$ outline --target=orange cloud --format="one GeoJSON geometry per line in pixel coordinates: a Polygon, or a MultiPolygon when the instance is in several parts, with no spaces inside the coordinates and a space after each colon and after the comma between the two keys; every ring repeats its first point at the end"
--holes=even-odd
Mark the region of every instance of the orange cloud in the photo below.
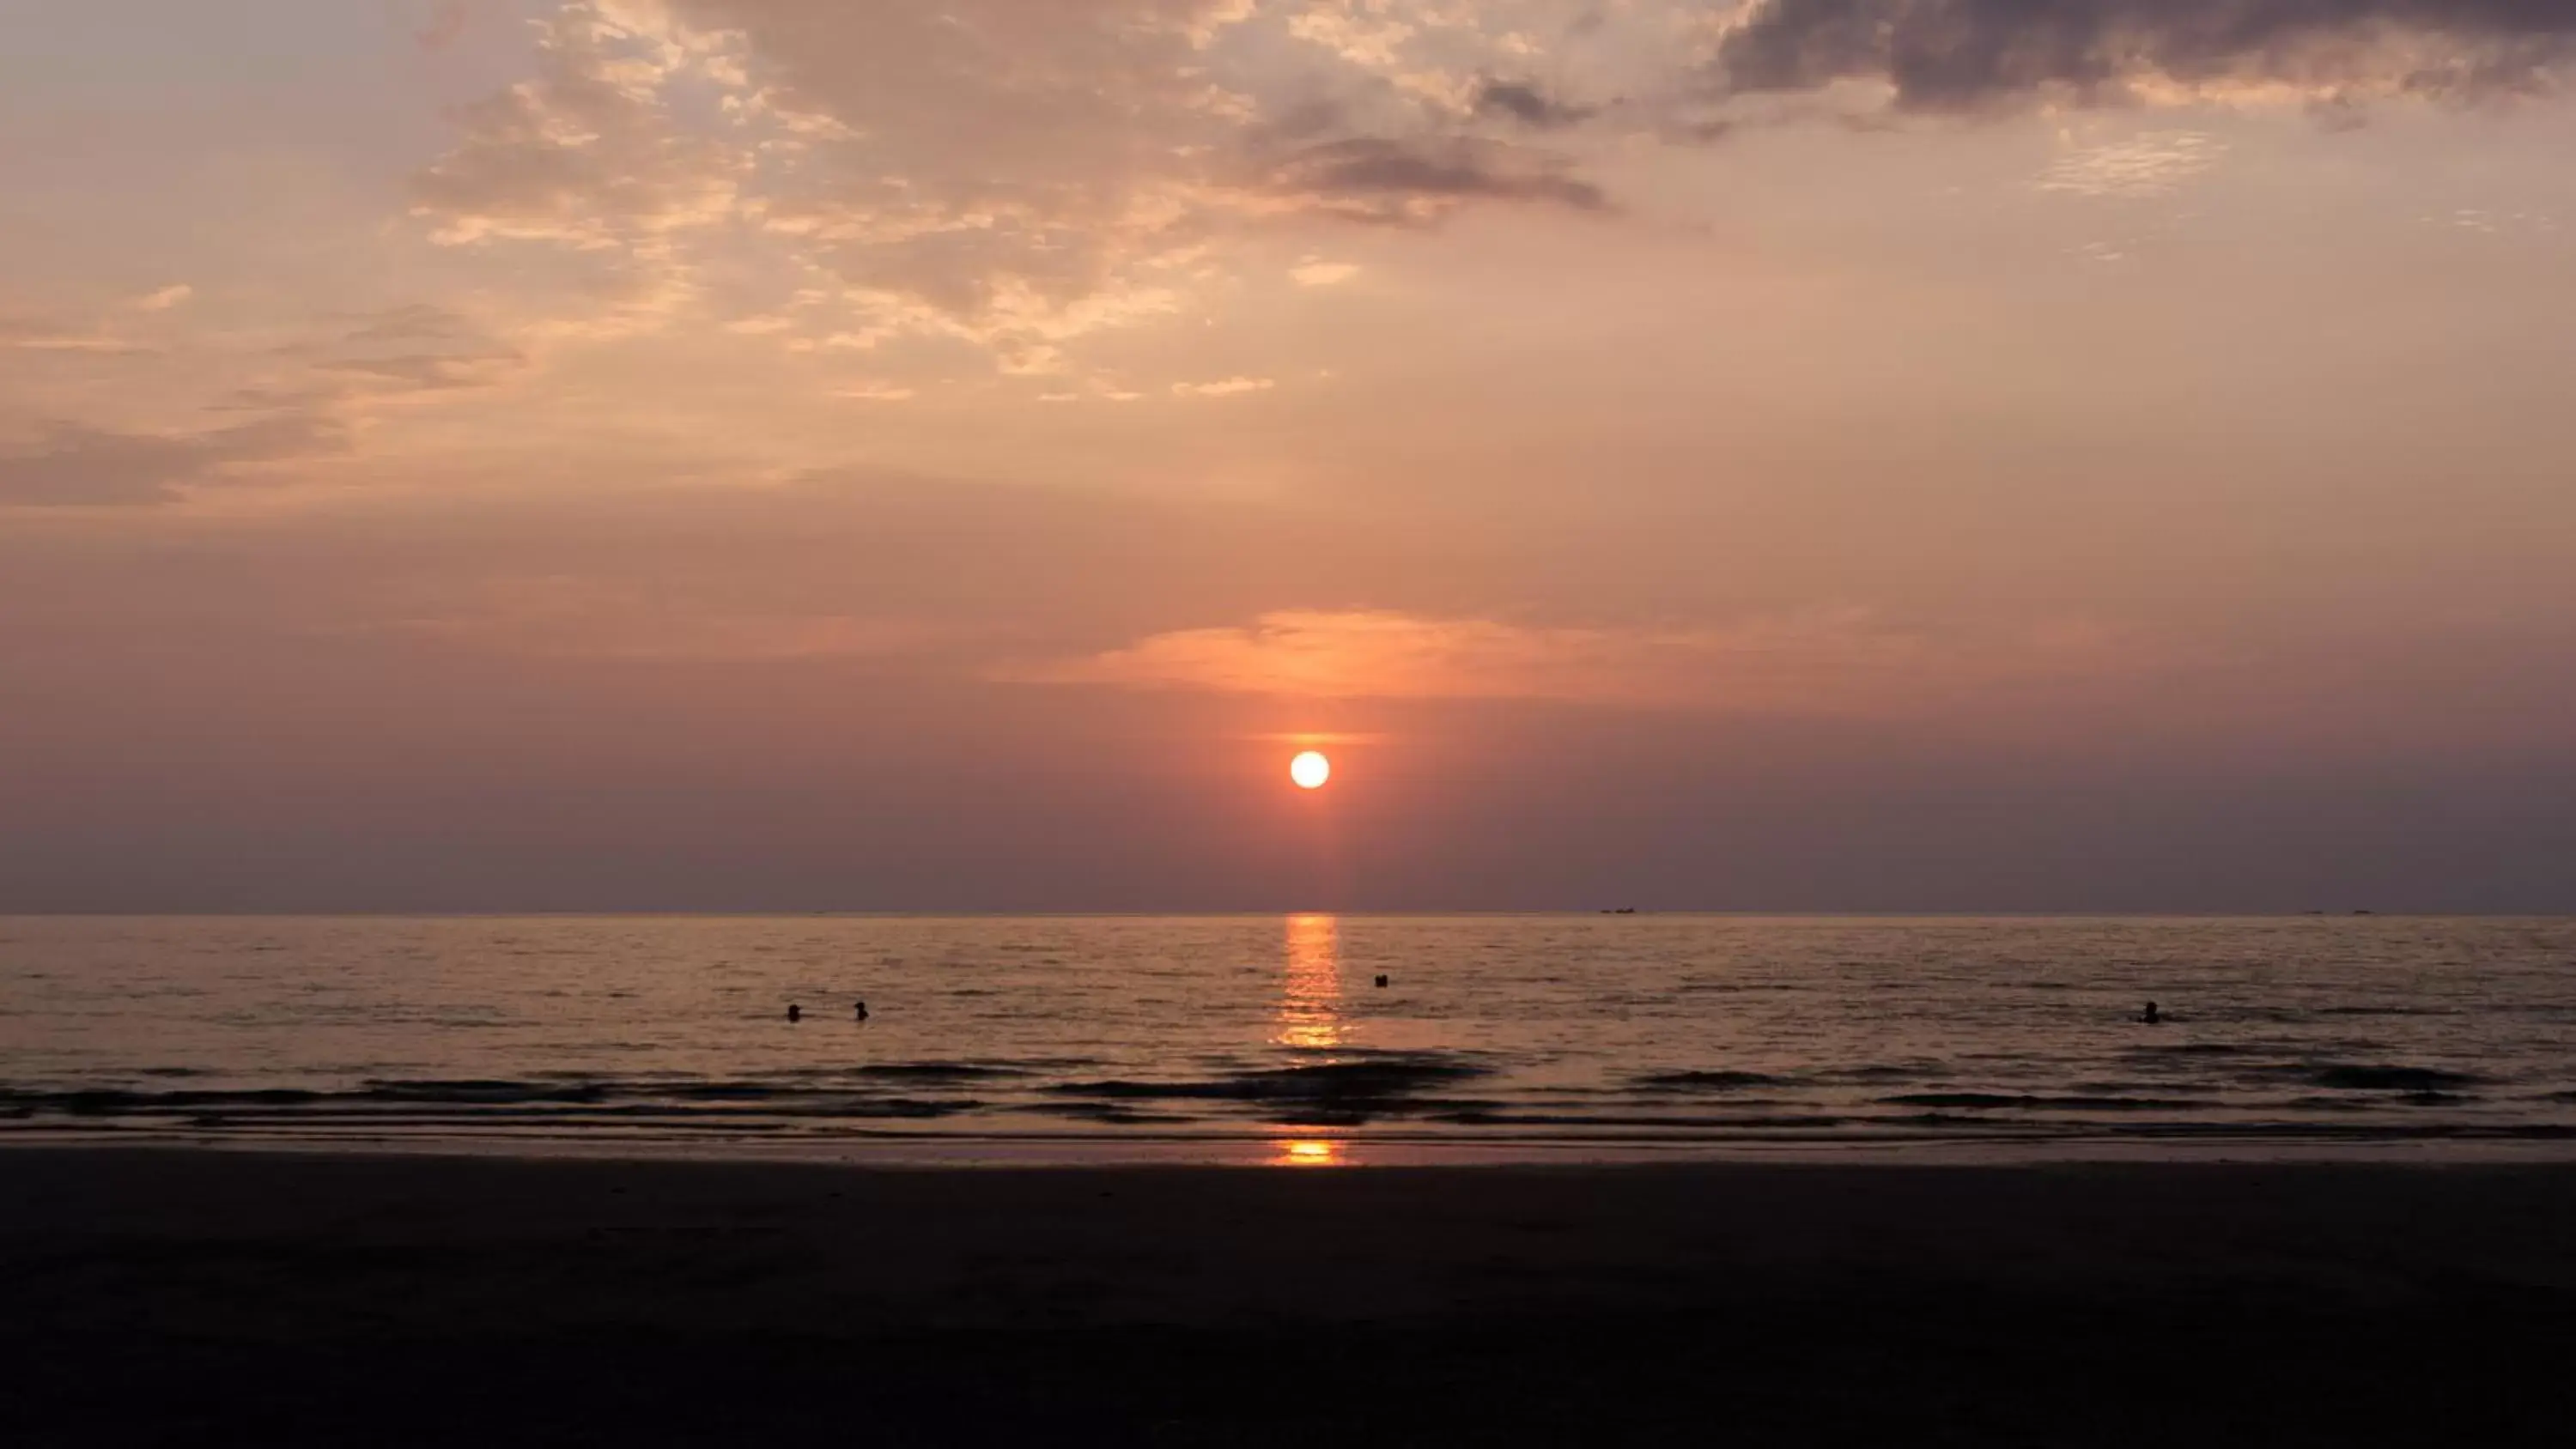
{"type": "Polygon", "coordinates": [[[1688,630],[1537,628],[1480,618],[1430,618],[1392,611],[1274,611],[1247,627],[1183,630],[1154,635],[1122,649],[1012,672],[1021,681],[1325,698],[1554,699],[1669,706],[1822,704],[1860,692],[1892,671],[1919,672],[1931,657],[1925,641],[1879,626],[1864,611],[1842,610],[1688,630]]]}
{"type": "Polygon", "coordinates": [[[1247,626],[1171,631],[1095,655],[997,671],[996,677],[1012,682],[1336,699],[1537,699],[1660,708],[1779,712],[1879,712],[2016,681],[2079,677],[2170,667],[2181,660],[2095,625],[2061,622],[1989,635],[1897,628],[1864,608],[1836,608],[1758,617],[1718,626],[1668,629],[1530,627],[1484,618],[1441,618],[1378,610],[1271,612],[1247,626]]]}
{"type": "MultiPolygon", "coordinates": [[[[1015,374],[1076,371],[1067,349],[1092,335],[1201,315],[1224,298],[1232,262],[1251,237],[1328,218],[1421,226],[1480,204],[1607,208],[1578,155],[1539,151],[1477,131],[1527,125],[1479,106],[1480,78],[1530,45],[1499,17],[1406,5],[1407,19],[1378,24],[1338,0],[1255,6],[1243,0],[965,0],[934,6],[803,0],[557,0],[536,19],[533,73],[459,110],[455,144],[412,178],[413,211],[433,241],[454,248],[541,244],[648,301],[620,309],[621,333],[719,318],[729,305],[781,320],[782,347],[878,347],[907,340],[969,343],[1015,374]]],[[[1353,267],[1310,260],[1291,273],[1302,286],[1333,285],[1353,267]]]]}
{"type": "Polygon", "coordinates": [[[1216,381],[1193,384],[1187,383],[1173,384],[1172,391],[1176,396],[1210,398],[1235,396],[1271,390],[1276,386],[1274,379],[1236,376],[1216,381]]]}

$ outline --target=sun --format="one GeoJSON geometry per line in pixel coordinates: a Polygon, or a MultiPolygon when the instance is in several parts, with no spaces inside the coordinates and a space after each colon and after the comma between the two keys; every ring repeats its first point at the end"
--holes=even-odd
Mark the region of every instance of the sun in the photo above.
{"type": "Polygon", "coordinates": [[[1320,752],[1308,751],[1295,756],[1288,769],[1292,780],[1301,789],[1312,790],[1321,788],[1330,778],[1333,769],[1329,759],[1320,752]]]}

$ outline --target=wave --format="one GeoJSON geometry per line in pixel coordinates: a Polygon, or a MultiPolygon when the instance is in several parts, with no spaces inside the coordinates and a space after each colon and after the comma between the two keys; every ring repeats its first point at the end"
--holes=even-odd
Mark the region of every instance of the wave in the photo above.
{"type": "Polygon", "coordinates": [[[1656,1114],[1582,1113],[1552,1113],[1502,1109],[1433,1113],[1429,1120],[1453,1125],[1478,1126],[1615,1128],[1646,1128],[1672,1130],[1771,1132],[1794,1129],[1822,1130],[1842,1127],[1852,1120],[1843,1116],[1779,1114],[1712,1117],[1679,1117],[1656,1114]]]}
{"type": "Polygon", "coordinates": [[[1642,1076],[1634,1079],[1637,1086],[1652,1090],[1675,1091],[1730,1091],[1787,1084],[1787,1079],[1755,1072],[1726,1070],[1690,1070],[1642,1076]]]}
{"type": "Polygon", "coordinates": [[[1948,1063],[1932,1061],[1911,1065],[1873,1064],[1807,1073],[1803,1079],[1817,1084],[1864,1086],[1935,1079],[1948,1070],[1948,1063]]]}
{"type": "Polygon", "coordinates": [[[42,1089],[0,1087],[0,1112],[12,1116],[132,1117],[299,1113],[309,1115],[372,1113],[421,1108],[487,1112],[528,1108],[594,1115],[733,1107],[756,1107],[819,1116],[933,1116],[973,1110],[989,1105],[974,1099],[924,1099],[848,1090],[826,1090],[762,1080],[545,1081],[407,1079],[367,1081],[354,1088],[42,1089]]]}
{"type": "MultiPolygon", "coordinates": [[[[1240,1136],[1283,1127],[1356,1128],[1504,1141],[1608,1136],[1704,1143],[1809,1135],[1820,1141],[1935,1139],[2050,1142],[2108,1135],[2270,1137],[2548,1137],[2559,1134],[2576,1089],[2552,1090],[2547,1077],[2484,1098],[2468,1093],[2486,1078],[2405,1059],[2213,1061],[2204,1075],[2110,1069],[2090,1079],[2044,1057],[2023,1066],[1931,1061],[1770,1073],[1716,1067],[1616,1075],[1591,1082],[1519,1081],[1494,1054],[1318,1049],[1255,1057],[1181,1057],[1123,1076],[1083,1057],[901,1060],[793,1067],[708,1078],[683,1072],[603,1074],[541,1070],[521,1077],[385,1077],[349,1083],[223,1085],[188,1067],[138,1069],[100,1085],[39,1081],[0,1086],[0,1127],[13,1134],[108,1133],[268,1136],[600,1135],[603,1140],[708,1142],[735,1133],[780,1139],[932,1132],[959,1137],[1064,1133],[1240,1136]]],[[[2110,1058],[2145,1066],[2134,1053],[2114,1049],[2110,1058]]]]}
{"type": "Polygon", "coordinates": [[[870,1079],[940,1082],[986,1081],[1025,1077],[1033,1074],[1033,1069],[1015,1066],[1000,1066],[947,1062],[918,1062],[869,1065],[847,1069],[849,1075],[870,1079]]]}
{"type": "Polygon", "coordinates": [[[1900,1094],[1877,1099],[1881,1104],[1936,1108],[2048,1110],[2071,1111],[2205,1111],[2213,1103],[2123,1096],[2067,1095],[2014,1095],[1966,1092],[1900,1094]]]}
{"type": "Polygon", "coordinates": [[[1194,1120],[1186,1116],[1138,1111],[1115,1103],[1072,1101],[1031,1103],[1022,1109],[1039,1114],[1104,1125],[1121,1126],[1186,1125],[1194,1120]]]}
{"type": "Polygon", "coordinates": [[[2329,1064],[2308,1069],[2307,1079],[2315,1085],[2331,1089],[2353,1091],[2438,1092],[2479,1085],[2481,1079],[2465,1073],[2427,1067],[2398,1065],[2329,1064]]]}
{"type": "Polygon", "coordinates": [[[1057,1097],[1110,1102],[1157,1101],[1200,1101],[1268,1106],[1278,1110],[1277,1121],[1296,1124],[1361,1124],[1374,1117],[1400,1111],[1427,1112],[1434,1104],[1419,1099],[1425,1091],[1490,1075],[1491,1068],[1431,1054],[1386,1054],[1354,1060],[1331,1061],[1281,1068],[1239,1071],[1219,1078],[1181,1081],[1104,1080],[1056,1084],[1042,1090],[1057,1097]]]}

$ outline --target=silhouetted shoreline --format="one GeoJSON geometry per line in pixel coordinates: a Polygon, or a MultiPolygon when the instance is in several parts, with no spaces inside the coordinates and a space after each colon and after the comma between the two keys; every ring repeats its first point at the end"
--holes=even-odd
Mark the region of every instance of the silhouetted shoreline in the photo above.
{"type": "Polygon", "coordinates": [[[2032,1167],[1711,1166],[1626,1168],[874,1170],[801,1165],[30,1149],[0,1155],[0,1347],[30,1387],[0,1403],[0,1438],[39,1445],[257,1436],[271,1443],[664,1441],[788,1434],[890,1442],[1694,1442],[1752,1432],[1775,1442],[1864,1433],[1973,1442],[2384,1442],[2408,1432],[2461,1442],[2541,1442],[2572,1407],[2556,1360],[2576,1323],[2576,1169],[2567,1166],[2115,1165],[2032,1167]]]}

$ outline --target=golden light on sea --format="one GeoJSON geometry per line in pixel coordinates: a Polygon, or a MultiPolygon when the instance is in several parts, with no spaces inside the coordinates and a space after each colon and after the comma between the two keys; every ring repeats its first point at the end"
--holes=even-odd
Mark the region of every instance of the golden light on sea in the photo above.
{"type": "Polygon", "coordinates": [[[1342,1036],[1340,1013],[1341,984],[1337,918],[1329,915],[1300,915],[1287,918],[1285,941],[1285,992],[1279,1006],[1277,1044],[1297,1049],[1318,1050],[1339,1046],[1342,1036]]]}
{"type": "Polygon", "coordinates": [[[1348,1160],[1345,1144],[1339,1139],[1281,1141],[1274,1144],[1276,1154],[1272,1160],[1274,1165],[1289,1167],[1332,1167],[1345,1165],[1348,1160]]]}
{"type": "Polygon", "coordinates": [[[1292,781],[1301,788],[1309,791],[1321,788],[1330,778],[1332,771],[1331,763],[1325,755],[1316,751],[1306,751],[1296,756],[1291,762],[1289,771],[1292,781]]]}

